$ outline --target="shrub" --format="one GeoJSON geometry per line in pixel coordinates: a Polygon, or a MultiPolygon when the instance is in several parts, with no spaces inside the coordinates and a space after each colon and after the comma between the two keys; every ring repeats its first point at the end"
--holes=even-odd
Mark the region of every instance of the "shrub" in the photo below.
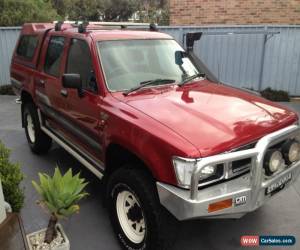
{"type": "Polygon", "coordinates": [[[83,198],[89,194],[83,191],[87,184],[83,178],[80,178],[79,173],[73,176],[72,169],[69,169],[65,175],[62,175],[58,167],[56,167],[53,178],[47,175],[48,174],[39,173],[40,184],[38,184],[34,181],[31,182],[41,197],[40,204],[42,207],[46,207],[51,215],[48,225],[45,237],[45,242],[49,244],[52,242],[56,234],[55,227],[58,219],[63,218],[70,216],[75,213],[79,212],[79,206],[77,203],[83,198]]]}
{"type": "Polygon", "coordinates": [[[289,102],[290,100],[290,98],[288,92],[281,90],[275,90],[269,87],[270,88],[267,88],[262,91],[261,90],[261,95],[265,98],[272,101],[285,101],[289,102]]]}
{"type": "Polygon", "coordinates": [[[0,140],[0,178],[2,183],[4,196],[6,201],[11,205],[13,212],[19,212],[22,207],[23,207],[24,199],[24,194],[23,190],[19,186],[24,177],[20,169],[20,168],[19,164],[14,163],[10,162],[9,157],[10,159],[10,150],[6,148],[2,142],[0,140]]]}
{"type": "Polygon", "coordinates": [[[2,85],[4,86],[0,86],[0,95],[15,95],[15,93],[14,93],[11,85],[2,85]]]}

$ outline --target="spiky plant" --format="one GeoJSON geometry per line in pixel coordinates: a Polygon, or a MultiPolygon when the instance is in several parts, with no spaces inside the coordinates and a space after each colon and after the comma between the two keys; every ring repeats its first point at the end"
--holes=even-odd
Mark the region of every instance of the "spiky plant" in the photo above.
{"type": "Polygon", "coordinates": [[[57,232],[55,227],[58,219],[65,218],[75,213],[79,212],[80,206],[76,203],[83,198],[89,194],[83,191],[87,184],[84,179],[80,177],[79,173],[73,176],[71,168],[63,176],[57,166],[53,177],[43,173],[39,173],[40,184],[38,184],[34,181],[32,181],[33,186],[41,196],[41,200],[39,202],[40,206],[47,208],[51,215],[46,232],[45,238],[45,242],[49,244],[52,242],[55,237],[57,232]]]}

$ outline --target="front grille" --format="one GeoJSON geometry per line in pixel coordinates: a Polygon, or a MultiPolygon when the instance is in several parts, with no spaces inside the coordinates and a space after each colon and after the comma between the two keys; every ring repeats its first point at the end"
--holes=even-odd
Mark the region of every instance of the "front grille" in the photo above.
{"type": "Polygon", "coordinates": [[[251,160],[249,157],[248,159],[244,159],[232,162],[231,169],[233,174],[235,175],[250,170],[251,164],[251,160]]]}

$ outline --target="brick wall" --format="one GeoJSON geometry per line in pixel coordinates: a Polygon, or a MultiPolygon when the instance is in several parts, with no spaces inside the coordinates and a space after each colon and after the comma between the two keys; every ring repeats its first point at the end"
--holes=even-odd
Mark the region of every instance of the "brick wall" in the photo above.
{"type": "Polygon", "coordinates": [[[192,25],[215,24],[300,24],[300,0],[170,0],[170,25],[192,25]]]}

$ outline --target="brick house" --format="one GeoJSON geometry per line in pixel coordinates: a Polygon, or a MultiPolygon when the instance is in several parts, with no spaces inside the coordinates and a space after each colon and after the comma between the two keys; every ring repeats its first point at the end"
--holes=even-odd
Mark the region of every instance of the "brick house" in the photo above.
{"type": "Polygon", "coordinates": [[[218,24],[296,24],[300,24],[300,0],[170,0],[170,25],[195,25],[218,24]]]}

